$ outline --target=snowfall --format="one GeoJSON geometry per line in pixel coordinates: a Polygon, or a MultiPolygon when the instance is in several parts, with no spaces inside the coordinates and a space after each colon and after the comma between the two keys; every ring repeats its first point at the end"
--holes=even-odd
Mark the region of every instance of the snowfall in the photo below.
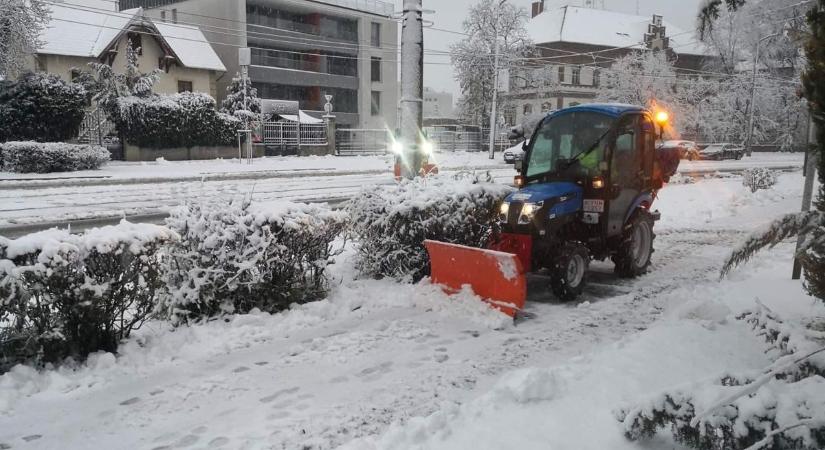
{"type": "Polygon", "coordinates": [[[516,321],[486,307],[468,292],[451,297],[426,281],[415,285],[355,278],[350,243],[332,266],[332,290],[326,300],[295,307],[281,314],[248,314],[172,330],[164,323],[150,322],[121,347],[119,354],[95,354],[83,365],[40,371],[21,365],[0,377],[0,449],[139,449],[204,448],[249,449],[633,449],[682,449],[665,433],[643,443],[626,441],[615,410],[665,390],[717,377],[720,373],[760,369],[770,364],[764,343],[734,315],[761,302],[788,319],[825,316],[825,308],[804,293],[800,282],[790,280],[794,242],[781,244],[720,280],[719,270],[731,249],[774,217],[800,209],[803,178],[799,170],[783,172],[774,188],[751,193],[736,174],[721,173],[710,162],[708,170],[695,169],[695,176],[679,175],[661,191],[655,206],[663,214],[656,226],[655,252],[650,273],[633,281],[614,278],[611,264],[594,263],[586,293],[575,303],[559,303],[546,290],[547,279],[530,278],[526,316],[516,321]]]}

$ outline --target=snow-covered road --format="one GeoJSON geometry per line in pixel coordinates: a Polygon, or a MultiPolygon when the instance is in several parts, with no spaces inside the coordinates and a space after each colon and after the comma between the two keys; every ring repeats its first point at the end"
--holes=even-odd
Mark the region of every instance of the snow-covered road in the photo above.
{"type": "MultiPolygon", "coordinates": [[[[148,163],[114,163],[99,171],[89,171],[70,174],[0,174],[0,228],[43,223],[52,223],[94,218],[116,218],[124,216],[161,213],[189,198],[208,199],[224,193],[251,193],[256,201],[284,200],[307,201],[328,201],[348,198],[365,185],[392,182],[390,161],[386,156],[346,158],[339,157],[287,158],[265,158],[250,166],[224,161],[207,161],[148,163]]],[[[801,167],[802,154],[758,154],[740,161],[692,162],[683,161],[680,171],[687,174],[703,174],[719,170],[734,171],[757,166],[778,168],[801,167]]],[[[499,160],[491,161],[482,153],[443,154],[441,162],[444,173],[462,170],[490,171],[498,182],[510,182],[514,174],[513,168],[499,160]]]]}
{"type": "MultiPolygon", "coordinates": [[[[429,430],[451,429],[445,417],[438,415],[408,429],[403,424],[409,420],[469,403],[493,387],[505,372],[524,367],[548,367],[579,359],[649,328],[675,306],[692,301],[695,292],[720,296],[723,289],[717,278],[724,256],[746,233],[779,214],[799,209],[802,178],[798,172],[782,175],[774,190],[749,193],[738,178],[701,180],[694,184],[671,185],[662,190],[657,204],[664,218],[658,225],[652,273],[633,281],[615,279],[609,264],[594,264],[590,285],[580,302],[562,305],[543,292],[544,279],[530,279],[529,317],[514,325],[466,295],[450,300],[432,285],[400,285],[390,281],[355,280],[346,253],[337,258],[334,288],[329,299],[276,315],[251,315],[171,331],[161,324],[151,323],[124,347],[120,356],[100,355],[75,371],[66,369],[38,374],[21,367],[0,378],[0,448],[28,449],[139,448],[326,449],[349,443],[351,448],[468,448],[432,444],[429,430]],[[396,423],[389,437],[379,438],[392,423],[396,423]]],[[[476,444],[474,448],[500,448],[507,439],[526,440],[539,431],[529,428],[476,444]]],[[[711,358],[700,368],[742,366],[762,360],[748,352],[725,361],[711,358]]],[[[575,448],[620,448],[603,442],[623,442],[619,432],[575,448]]],[[[570,411],[570,422],[588,420],[585,408],[570,411]]],[[[548,447],[537,437],[534,448],[573,448],[569,446],[548,447]]],[[[468,442],[465,435],[455,428],[456,442],[468,442]]],[[[511,394],[542,397],[543,391],[511,394]]],[[[610,413],[601,411],[593,415],[599,421],[610,413]]]]}

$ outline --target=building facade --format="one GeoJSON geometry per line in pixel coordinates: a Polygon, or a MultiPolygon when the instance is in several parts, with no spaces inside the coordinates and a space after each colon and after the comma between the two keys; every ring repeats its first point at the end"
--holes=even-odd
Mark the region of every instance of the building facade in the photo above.
{"type": "Polygon", "coordinates": [[[55,74],[69,82],[83,72],[91,72],[90,63],[102,63],[110,65],[115,73],[123,73],[126,69],[126,49],[129,41],[138,52],[138,62],[141,72],[149,72],[155,69],[161,69],[162,73],[153,89],[156,93],[169,94],[186,91],[207,93],[213,96],[217,93],[216,81],[227,71],[198,28],[185,26],[175,27],[155,23],[143,15],[143,10],[139,8],[117,12],[113,9],[107,10],[68,5],[51,5],[50,21],[39,38],[41,44],[31,60],[31,69],[55,74]]]}
{"type": "Polygon", "coordinates": [[[454,118],[453,96],[451,93],[438,91],[425,86],[423,96],[423,115],[425,119],[446,118],[454,118]]]}
{"type": "Polygon", "coordinates": [[[667,22],[659,15],[639,16],[590,7],[567,6],[545,9],[545,2],[537,1],[532,4],[532,17],[526,28],[538,51],[538,59],[509,71],[509,92],[504,95],[506,106],[503,111],[505,122],[512,124],[518,123],[527,116],[590,102],[596,97],[600,85],[601,69],[609,68],[617,59],[639,50],[665,51],[674,62],[677,74],[689,75],[693,70],[702,70],[706,53],[704,47],[695,41],[694,33],[681,30],[667,22]]]}
{"type": "Polygon", "coordinates": [[[232,76],[239,72],[238,48],[249,47],[253,53],[249,75],[261,98],[273,100],[298,101],[300,109],[318,118],[324,113],[325,95],[332,95],[333,110],[340,126],[381,129],[396,126],[398,95],[398,75],[397,64],[398,32],[397,23],[391,18],[394,8],[391,3],[372,0],[120,0],[121,9],[139,6],[147,8],[148,13],[159,20],[199,26],[227,68],[227,75],[217,83],[218,97],[222,98],[232,76]]]}

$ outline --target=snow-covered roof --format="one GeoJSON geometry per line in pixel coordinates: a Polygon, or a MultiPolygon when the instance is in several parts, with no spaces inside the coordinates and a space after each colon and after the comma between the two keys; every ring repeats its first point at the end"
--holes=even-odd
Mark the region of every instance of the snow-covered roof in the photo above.
{"type": "Polygon", "coordinates": [[[190,68],[225,71],[225,67],[218,56],[201,31],[196,27],[158,22],[154,22],[149,18],[144,16],[142,7],[118,12],[91,8],[80,8],[73,5],[59,5],[55,4],[50,6],[51,12],[50,22],[41,34],[40,38],[42,43],[37,53],[97,58],[131,25],[139,24],[155,28],[160,37],[169,47],[183,66],[190,68]]]}
{"type": "Polygon", "coordinates": [[[216,53],[199,28],[191,26],[185,26],[178,24],[171,24],[159,22],[155,22],[154,25],[180,61],[182,65],[192,68],[197,68],[221,71],[226,71],[226,68],[216,53]]]}
{"type": "Polygon", "coordinates": [[[43,43],[37,53],[71,56],[90,57],[98,57],[121,32],[130,24],[137,14],[141,12],[140,8],[122,11],[118,13],[89,10],[68,6],[50,5],[51,17],[49,23],[41,34],[40,39],[43,43]]]}
{"type": "MultiPolygon", "coordinates": [[[[538,44],[557,42],[579,43],[609,47],[643,48],[644,37],[652,20],[652,16],[643,16],[590,8],[571,6],[546,10],[529,21],[526,27],[532,40],[538,44]]],[[[667,35],[670,39],[670,47],[678,54],[704,55],[706,51],[704,45],[696,39],[693,32],[687,32],[664,20],[662,25],[666,27],[667,35]]]]}

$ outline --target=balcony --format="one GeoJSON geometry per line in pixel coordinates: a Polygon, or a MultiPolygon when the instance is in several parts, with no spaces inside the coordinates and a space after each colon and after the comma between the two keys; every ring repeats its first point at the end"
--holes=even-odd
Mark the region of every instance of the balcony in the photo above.
{"type": "Polygon", "coordinates": [[[351,43],[358,43],[358,24],[357,20],[349,18],[332,16],[315,12],[311,13],[296,12],[265,5],[247,4],[247,23],[249,32],[255,34],[273,34],[272,29],[282,30],[288,32],[295,32],[317,37],[351,43]]]}
{"type": "Polygon", "coordinates": [[[355,10],[366,12],[383,16],[388,16],[392,15],[395,9],[394,5],[389,2],[377,0],[316,0],[320,2],[355,10]]]}

